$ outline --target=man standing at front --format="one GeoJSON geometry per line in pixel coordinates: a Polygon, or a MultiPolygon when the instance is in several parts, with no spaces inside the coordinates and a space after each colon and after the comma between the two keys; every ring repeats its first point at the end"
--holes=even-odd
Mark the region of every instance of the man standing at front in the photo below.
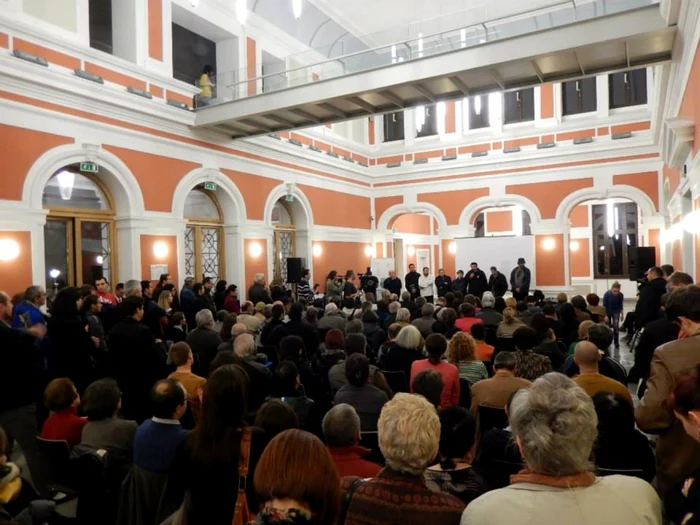
{"type": "Polygon", "coordinates": [[[513,297],[518,301],[522,301],[526,299],[529,293],[531,278],[531,270],[525,266],[526,262],[524,258],[520,257],[517,262],[517,267],[512,270],[510,280],[511,288],[513,293],[513,297]]]}
{"type": "Polygon", "coordinates": [[[494,265],[490,269],[491,275],[489,278],[488,284],[489,288],[495,297],[503,297],[508,288],[506,277],[501,273],[498,270],[494,265]]]}
{"type": "Polygon", "coordinates": [[[401,280],[396,276],[396,272],[392,270],[389,273],[389,277],[385,280],[383,284],[383,288],[387,290],[393,294],[400,295],[402,286],[401,280]]]}
{"type": "Polygon", "coordinates": [[[438,297],[444,297],[447,293],[451,291],[452,280],[450,276],[446,275],[444,269],[439,269],[439,275],[435,280],[435,284],[437,288],[438,293],[438,297]]]}
{"type": "Polygon", "coordinates": [[[409,264],[409,273],[406,274],[405,279],[405,284],[406,288],[411,295],[411,300],[414,300],[421,295],[420,293],[419,282],[420,276],[416,270],[415,264],[409,264]]]}
{"type": "Polygon", "coordinates": [[[423,275],[419,276],[418,284],[420,291],[420,295],[425,298],[427,302],[432,303],[434,302],[434,279],[432,275],[430,275],[430,269],[427,267],[423,267],[423,275]]]}
{"type": "Polygon", "coordinates": [[[466,277],[468,289],[467,287],[468,293],[480,298],[481,298],[484,292],[488,290],[488,282],[485,273],[477,266],[479,265],[475,262],[470,263],[470,270],[466,277]]]}

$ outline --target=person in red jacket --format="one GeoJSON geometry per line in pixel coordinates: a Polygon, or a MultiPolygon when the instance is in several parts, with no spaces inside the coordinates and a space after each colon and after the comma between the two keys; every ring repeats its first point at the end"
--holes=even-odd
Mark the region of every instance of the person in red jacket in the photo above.
{"type": "Polygon", "coordinates": [[[80,404],[80,397],[72,381],[67,378],[58,378],[51,381],[46,388],[44,394],[44,403],[51,413],[43,426],[40,437],[49,440],[66,440],[70,448],[80,443],[83,428],[87,423],[87,419],[79,417],[77,411],[80,404]]]}
{"type": "Polygon", "coordinates": [[[323,434],[334,463],[340,477],[351,476],[358,476],[362,478],[370,478],[376,476],[381,469],[380,465],[370,462],[366,458],[371,454],[371,450],[358,445],[360,437],[360,419],[354,408],[348,404],[342,403],[333,407],[325,416],[322,423],[323,434]]]}

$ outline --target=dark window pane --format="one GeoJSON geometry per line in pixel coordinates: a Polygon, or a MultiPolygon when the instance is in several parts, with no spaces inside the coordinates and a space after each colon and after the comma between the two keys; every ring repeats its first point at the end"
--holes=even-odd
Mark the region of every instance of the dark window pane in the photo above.
{"type": "Polygon", "coordinates": [[[384,120],[384,142],[400,140],[404,140],[404,117],[403,112],[396,112],[394,113],[386,114],[383,116],[384,120]]]}
{"type": "Polygon", "coordinates": [[[534,87],[528,89],[505,93],[504,96],[504,104],[505,108],[504,117],[504,124],[534,120],[534,87]]]}
{"type": "Polygon", "coordinates": [[[480,213],[475,220],[475,237],[484,237],[485,233],[485,228],[484,213],[480,213]]]}
{"type": "Polygon", "coordinates": [[[579,113],[579,92],[577,88],[578,81],[573,81],[569,82],[562,83],[563,111],[563,115],[570,115],[579,113]]]}
{"type": "Polygon", "coordinates": [[[610,108],[617,108],[643,104],[647,103],[646,74],[646,69],[641,69],[611,74],[609,78],[610,108]]]}
{"type": "Polygon", "coordinates": [[[89,0],[89,25],[90,47],[107,53],[112,54],[113,48],[112,6],[112,0],[89,0]]]}
{"type": "Polygon", "coordinates": [[[569,115],[596,111],[597,107],[596,86],[596,78],[586,78],[573,81],[562,83],[563,109],[563,115],[569,115]]]}
{"type": "Polygon", "coordinates": [[[581,112],[592,112],[597,110],[597,86],[596,77],[586,78],[581,80],[581,112]]]}
{"type": "Polygon", "coordinates": [[[647,100],[647,92],[646,69],[640,69],[630,72],[629,76],[630,84],[630,105],[635,105],[646,104],[647,100]]]}
{"type": "Polygon", "coordinates": [[[489,112],[488,95],[483,95],[469,99],[469,129],[479,129],[489,127],[490,124],[489,119],[489,112]]]}
{"type": "Polygon", "coordinates": [[[608,216],[608,208],[606,204],[592,206],[594,234],[593,238],[595,277],[606,277],[621,278],[628,277],[629,248],[637,246],[638,236],[637,205],[633,203],[618,203],[612,207],[614,231],[613,235],[609,237],[607,228],[608,216]]]}

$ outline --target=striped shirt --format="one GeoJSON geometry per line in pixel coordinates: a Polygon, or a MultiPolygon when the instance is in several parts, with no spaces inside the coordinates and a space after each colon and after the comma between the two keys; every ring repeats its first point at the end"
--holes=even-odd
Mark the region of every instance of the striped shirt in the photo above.
{"type": "Polygon", "coordinates": [[[482,361],[469,361],[467,362],[460,362],[458,365],[460,379],[463,379],[469,382],[470,386],[479,381],[488,378],[488,372],[482,361]]]}

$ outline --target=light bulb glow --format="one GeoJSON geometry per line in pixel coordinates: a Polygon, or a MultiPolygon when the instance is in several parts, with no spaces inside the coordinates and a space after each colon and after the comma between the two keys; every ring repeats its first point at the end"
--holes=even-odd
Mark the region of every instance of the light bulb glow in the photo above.
{"type": "Polygon", "coordinates": [[[103,256],[97,256],[96,259],[96,264],[101,265],[104,263],[104,259],[103,256]]]}
{"type": "Polygon", "coordinates": [[[53,279],[57,279],[61,273],[59,270],[54,268],[49,271],[49,276],[53,279]]]}
{"type": "Polygon", "coordinates": [[[161,241],[156,241],[153,246],[153,253],[156,258],[161,259],[167,256],[169,250],[168,246],[165,242],[161,241]]]}
{"type": "Polygon", "coordinates": [[[251,243],[249,247],[249,253],[253,258],[257,258],[261,256],[263,250],[261,245],[259,243],[255,242],[256,243],[251,243]]]}
{"type": "Polygon", "coordinates": [[[556,242],[552,237],[548,237],[543,240],[542,245],[543,249],[550,251],[554,250],[556,246],[556,242]]]}
{"type": "Polygon", "coordinates": [[[410,256],[414,256],[416,252],[415,247],[411,246],[410,245],[407,249],[407,254],[410,256]]]}
{"type": "Polygon", "coordinates": [[[614,202],[609,200],[606,204],[606,223],[607,233],[608,237],[613,237],[615,230],[615,216],[614,211],[615,209],[614,202]]]}
{"type": "Polygon", "coordinates": [[[457,252],[456,244],[453,240],[448,246],[448,249],[449,253],[454,254],[457,252]]]}
{"type": "Polygon", "coordinates": [[[371,245],[367,245],[364,250],[365,255],[369,257],[372,257],[374,254],[374,249],[371,245]]]}
{"type": "Polygon", "coordinates": [[[71,200],[75,179],[75,174],[71,172],[67,171],[60,171],[56,176],[58,182],[60,194],[62,200],[71,200]]]}
{"type": "Polygon", "coordinates": [[[244,26],[247,19],[248,14],[247,9],[247,4],[246,0],[236,0],[235,9],[238,22],[244,26]]]}
{"type": "Polygon", "coordinates": [[[19,244],[15,240],[11,239],[0,239],[0,261],[10,261],[15,259],[19,256],[20,250],[19,244]]]}
{"type": "Polygon", "coordinates": [[[686,215],[682,222],[683,228],[686,232],[693,234],[700,234],[700,211],[695,210],[691,212],[686,215]]]}
{"type": "Polygon", "coordinates": [[[314,244],[312,250],[314,256],[316,257],[320,256],[323,252],[322,246],[318,244],[314,244]]]}
{"type": "Polygon", "coordinates": [[[570,242],[570,250],[573,252],[575,252],[579,250],[580,249],[580,245],[579,242],[574,240],[570,242]]]}
{"type": "Polygon", "coordinates": [[[302,14],[303,4],[303,0],[292,0],[292,8],[295,19],[299,19],[300,18],[302,14]]]}

